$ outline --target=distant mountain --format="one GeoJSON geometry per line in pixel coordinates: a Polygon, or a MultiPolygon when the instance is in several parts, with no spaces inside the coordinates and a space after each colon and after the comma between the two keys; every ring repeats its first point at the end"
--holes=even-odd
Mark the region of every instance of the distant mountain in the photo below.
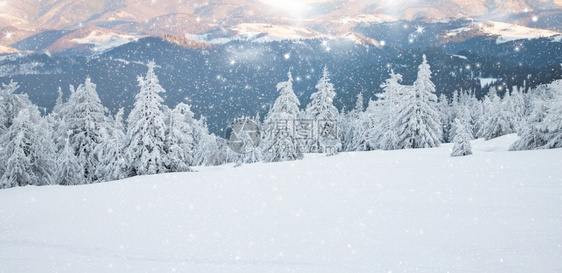
{"type": "MultiPolygon", "coordinates": [[[[79,85],[88,75],[97,84],[101,100],[113,113],[122,106],[129,110],[138,91],[137,76],[146,72],[145,62],[153,59],[159,66],[156,71],[165,90],[165,102],[172,107],[179,102],[189,102],[196,114],[206,116],[213,132],[219,133],[233,117],[264,115],[278,94],[275,88],[276,83],[285,80],[287,71],[291,70],[295,78],[295,91],[303,105],[307,104],[324,66],[328,66],[338,94],[335,103],[340,110],[354,107],[356,94],[362,92],[366,98],[375,98],[375,93],[381,92],[380,85],[388,77],[390,68],[404,76],[404,84],[412,84],[423,53],[428,56],[438,94],[452,95],[453,91],[470,90],[481,96],[487,92],[490,86],[496,86],[502,92],[515,86],[533,87],[562,77],[562,49],[561,36],[498,42],[499,36],[473,35],[470,27],[471,21],[459,20],[443,23],[397,21],[375,24],[362,24],[355,29],[356,36],[381,41],[380,45],[361,44],[347,38],[329,39],[319,38],[263,41],[264,34],[244,39],[228,39],[221,43],[212,44],[194,41],[178,35],[166,35],[161,38],[147,37],[89,56],[70,54],[14,54],[0,57],[0,83],[6,83],[13,79],[21,84],[20,90],[48,112],[54,104],[58,86],[68,95],[70,84],[79,85]],[[454,37],[441,40],[449,33],[457,33],[454,37]],[[416,29],[425,29],[419,34],[416,29]]],[[[59,37],[69,36],[68,40],[75,40],[70,32],[59,37]]]]}
{"type": "Polygon", "coordinates": [[[149,1],[115,0],[88,1],[82,0],[30,0],[16,1],[0,0],[0,45],[7,46],[20,50],[81,51],[88,49],[99,51],[132,40],[147,36],[162,36],[170,34],[201,40],[220,42],[226,39],[266,35],[262,40],[313,38],[335,39],[344,38],[377,45],[379,41],[367,39],[356,34],[355,29],[361,25],[404,20],[430,22],[471,18],[478,21],[493,21],[559,33],[562,29],[562,0],[424,0],[408,1],[404,0],[384,1],[358,0],[287,0],[282,2],[270,0],[217,0],[213,1],[153,0],[149,1]]]}

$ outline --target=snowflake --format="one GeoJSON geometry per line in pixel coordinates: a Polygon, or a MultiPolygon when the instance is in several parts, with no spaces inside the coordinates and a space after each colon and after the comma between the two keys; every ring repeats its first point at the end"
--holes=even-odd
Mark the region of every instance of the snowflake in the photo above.
{"type": "Polygon", "coordinates": [[[416,28],[416,33],[420,34],[420,35],[424,33],[425,32],[425,28],[421,26],[417,25],[416,28]]]}
{"type": "Polygon", "coordinates": [[[13,34],[14,33],[6,31],[5,34],[4,38],[10,40],[12,40],[13,34]]]}

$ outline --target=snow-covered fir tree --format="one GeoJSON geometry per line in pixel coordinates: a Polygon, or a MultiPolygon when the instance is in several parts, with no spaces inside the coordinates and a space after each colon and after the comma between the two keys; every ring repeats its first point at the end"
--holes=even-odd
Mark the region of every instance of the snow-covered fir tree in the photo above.
{"type": "Polygon", "coordinates": [[[96,148],[96,152],[100,161],[96,173],[99,178],[104,181],[109,181],[122,179],[127,177],[127,168],[128,162],[126,162],[124,154],[125,142],[125,129],[123,120],[124,110],[122,107],[115,116],[112,125],[108,127],[108,133],[107,138],[103,140],[101,144],[96,148]]]}
{"type": "Polygon", "coordinates": [[[226,157],[226,151],[220,149],[228,149],[225,141],[224,147],[217,142],[225,140],[210,133],[204,116],[201,116],[200,119],[196,120],[193,125],[193,130],[192,137],[194,142],[193,159],[191,163],[192,166],[217,166],[234,160],[234,159],[226,157]]]}
{"type": "Polygon", "coordinates": [[[402,75],[394,73],[392,69],[389,77],[381,86],[383,93],[378,95],[380,102],[381,109],[378,125],[377,125],[379,133],[374,135],[374,140],[379,143],[376,145],[383,150],[393,150],[398,148],[398,135],[396,130],[397,128],[397,113],[399,104],[399,100],[404,91],[404,86],[400,83],[402,80],[402,75]]]}
{"type": "Polygon", "coordinates": [[[508,92],[503,100],[497,95],[496,88],[492,87],[487,95],[484,99],[483,104],[484,110],[481,122],[483,122],[478,136],[489,140],[497,137],[516,132],[515,118],[511,103],[511,99],[508,92]]]}
{"type": "Polygon", "coordinates": [[[54,180],[52,168],[54,164],[54,144],[46,137],[49,137],[45,123],[39,115],[39,112],[34,105],[29,108],[20,110],[16,118],[12,120],[12,124],[0,138],[0,143],[4,144],[0,152],[0,159],[1,187],[7,187],[33,185],[45,185],[52,184],[54,180]]]}
{"type": "Polygon", "coordinates": [[[280,95],[276,100],[273,106],[270,110],[266,119],[267,128],[265,132],[265,139],[262,141],[263,145],[262,155],[265,162],[275,162],[303,159],[301,140],[297,136],[295,132],[296,119],[299,112],[299,107],[300,103],[293,90],[293,79],[290,71],[288,73],[288,81],[277,83],[277,89],[280,95]]]}
{"type": "Polygon", "coordinates": [[[520,132],[523,128],[527,114],[529,114],[527,107],[528,103],[525,95],[520,87],[514,86],[512,90],[511,97],[512,109],[514,113],[517,132],[520,132]]]}
{"type": "Polygon", "coordinates": [[[239,151],[240,153],[236,161],[238,167],[243,164],[253,163],[261,162],[261,152],[259,148],[260,136],[261,138],[259,120],[252,119],[248,118],[242,118],[237,120],[240,125],[241,130],[238,132],[233,132],[238,140],[241,144],[239,151]]]}
{"type": "Polygon", "coordinates": [[[12,125],[7,130],[7,132],[0,137],[0,143],[4,144],[0,152],[0,158],[2,174],[0,178],[0,188],[8,188],[18,186],[34,185],[39,181],[32,170],[31,151],[31,142],[30,135],[34,133],[32,128],[30,128],[31,122],[28,111],[22,109],[18,116],[12,120],[12,125]]]}
{"type": "Polygon", "coordinates": [[[469,127],[466,126],[467,120],[463,120],[456,118],[455,120],[456,134],[454,138],[454,145],[453,150],[451,154],[452,157],[457,157],[470,155],[472,154],[472,150],[470,141],[472,140],[472,133],[469,127]]]}
{"type": "Polygon", "coordinates": [[[64,140],[65,143],[62,150],[60,152],[57,157],[56,164],[56,169],[55,173],[57,184],[68,186],[84,184],[84,169],[80,164],[77,157],[75,155],[75,151],[71,147],[68,138],[64,140]]]}
{"type": "Polygon", "coordinates": [[[376,122],[375,117],[377,116],[377,112],[376,101],[370,99],[364,112],[358,113],[358,116],[353,125],[354,127],[353,132],[352,141],[350,145],[350,151],[369,151],[378,144],[374,141],[371,141],[371,135],[374,133],[369,129],[374,128],[376,122]]]}
{"type": "Polygon", "coordinates": [[[544,121],[542,123],[542,131],[546,132],[546,139],[548,142],[541,148],[549,149],[558,148],[562,148],[562,80],[558,80],[548,85],[550,89],[552,89],[553,94],[553,99],[549,101],[547,114],[544,121]]]}
{"type": "Polygon", "coordinates": [[[193,161],[194,140],[193,139],[193,127],[195,123],[193,119],[194,114],[193,113],[188,105],[184,103],[179,103],[170,113],[167,137],[167,142],[169,162],[169,170],[172,172],[186,172],[191,171],[190,165],[193,161]]]}
{"type": "Polygon", "coordinates": [[[340,139],[342,142],[342,151],[354,151],[358,149],[355,145],[356,141],[355,139],[357,131],[363,129],[360,126],[360,121],[364,113],[364,105],[363,107],[364,99],[362,93],[357,94],[356,105],[350,112],[346,113],[342,112],[339,119],[340,135],[340,139]]]}
{"type": "Polygon", "coordinates": [[[449,103],[449,99],[445,94],[441,94],[438,99],[438,101],[436,105],[438,110],[440,114],[440,122],[442,126],[442,141],[446,143],[451,141],[454,136],[453,128],[452,124],[454,124],[455,115],[454,110],[451,103],[449,103]]]}
{"type": "Polygon", "coordinates": [[[0,130],[4,130],[8,128],[12,125],[13,121],[19,114],[22,109],[28,109],[32,107],[32,104],[27,95],[28,94],[17,94],[13,93],[19,88],[19,83],[11,81],[7,84],[2,84],[2,88],[0,88],[0,110],[0,120],[2,123],[0,126],[0,130]]]}
{"type": "Polygon", "coordinates": [[[553,100],[554,90],[550,88],[550,85],[543,85],[536,88],[532,93],[533,95],[530,99],[530,114],[522,123],[519,133],[520,138],[511,145],[510,150],[514,151],[538,149],[548,144],[548,128],[544,123],[549,111],[549,101],[553,100]]]}
{"type": "Polygon", "coordinates": [[[306,116],[312,123],[312,136],[307,142],[307,150],[310,152],[326,153],[329,155],[335,155],[341,148],[341,142],[338,133],[338,121],[339,113],[337,108],[333,105],[333,101],[336,94],[333,84],[330,81],[330,75],[326,66],[323,68],[323,74],[316,86],[317,91],[310,96],[312,100],[308,105],[306,109],[306,116]]]}
{"type": "Polygon", "coordinates": [[[435,94],[435,86],[431,80],[431,71],[425,55],[423,55],[423,62],[419,67],[417,79],[411,87],[405,88],[404,95],[400,104],[397,117],[399,144],[399,148],[428,148],[440,146],[442,135],[442,127],[440,121],[440,115],[436,108],[437,98],[435,94]]]}
{"type": "Polygon", "coordinates": [[[134,106],[127,119],[127,131],[124,154],[129,166],[128,176],[144,175],[151,174],[165,173],[169,171],[167,167],[169,163],[167,155],[166,138],[167,127],[165,122],[166,118],[164,113],[162,104],[163,100],[159,94],[165,92],[161,85],[154,71],[155,66],[155,62],[148,62],[148,71],[145,77],[138,77],[140,91],[135,97],[135,101],[134,106]]]}
{"type": "Polygon", "coordinates": [[[101,144],[108,136],[107,130],[108,124],[108,119],[106,115],[107,110],[102,104],[98,96],[95,84],[88,77],[83,85],[82,83],[71,95],[62,112],[66,127],[59,133],[71,131],[68,137],[71,148],[74,150],[80,165],[84,168],[85,183],[90,183],[97,182],[99,178],[96,173],[100,159],[95,151],[97,146],[101,144]]]}

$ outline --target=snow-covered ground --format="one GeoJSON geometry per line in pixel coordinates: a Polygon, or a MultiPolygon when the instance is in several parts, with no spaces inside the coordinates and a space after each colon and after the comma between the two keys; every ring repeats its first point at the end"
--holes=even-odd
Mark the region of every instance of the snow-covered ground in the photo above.
{"type": "Polygon", "coordinates": [[[332,157],[308,155],[304,161],[293,162],[197,168],[200,172],[149,176],[108,183],[71,187],[58,186],[14,188],[0,191],[0,272],[511,272],[562,272],[562,149],[508,153],[507,148],[517,137],[512,135],[489,141],[477,140],[473,142],[474,155],[461,158],[449,158],[451,144],[436,149],[345,153],[332,157]]]}

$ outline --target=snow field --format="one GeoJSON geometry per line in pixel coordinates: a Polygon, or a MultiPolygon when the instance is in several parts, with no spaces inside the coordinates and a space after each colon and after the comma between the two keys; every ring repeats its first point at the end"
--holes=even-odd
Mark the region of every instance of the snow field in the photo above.
{"type": "Polygon", "coordinates": [[[451,143],[432,149],[343,153],[337,156],[307,155],[303,161],[248,164],[234,169],[232,164],[216,167],[198,167],[198,172],[143,176],[107,183],[70,187],[57,186],[12,188],[0,191],[0,272],[560,272],[562,266],[562,149],[516,152],[506,150],[518,137],[511,135],[488,141],[478,140],[472,141],[474,156],[450,158],[451,143]]]}

